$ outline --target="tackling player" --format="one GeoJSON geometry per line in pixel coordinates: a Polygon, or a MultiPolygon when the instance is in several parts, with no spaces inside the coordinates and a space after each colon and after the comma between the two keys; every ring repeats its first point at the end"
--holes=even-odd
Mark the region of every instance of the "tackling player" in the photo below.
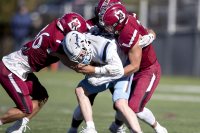
{"type": "Polygon", "coordinates": [[[121,48],[124,52],[128,54],[131,64],[125,67],[125,72],[129,71],[134,74],[131,93],[129,100],[129,105],[139,118],[147,123],[152,126],[156,133],[167,133],[167,130],[158,123],[153,114],[149,109],[145,107],[146,103],[149,101],[157,86],[159,82],[161,74],[161,69],[154,50],[152,44],[142,49],[136,45],[138,41],[140,36],[147,35],[149,31],[143,27],[138,21],[135,15],[131,15],[127,13],[126,8],[121,4],[115,4],[110,6],[105,10],[100,11],[99,16],[100,24],[104,27],[107,32],[112,32],[117,36],[118,42],[121,48]]]}
{"type": "Polygon", "coordinates": [[[3,57],[2,61],[0,61],[0,69],[1,67],[0,76],[0,82],[3,87],[13,101],[16,105],[16,107],[11,108],[2,116],[0,116],[0,126],[4,124],[16,121],[16,123],[7,129],[6,133],[22,133],[26,129],[26,125],[33,116],[37,114],[42,107],[48,100],[48,94],[44,86],[40,83],[38,79],[33,72],[37,72],[46,67],[60,60],[67,66],[73,68],[76,64],[70,61],[63,50],[63,45],[62,47],[61,42],[66,34],[71,31],[76,30],[80,32],[87,32],[86,22],[83,17],[76,13],[68,13],[62,17],[53,21],[41,30],[35,38],[24,45],[21,49],[3,57]]]}
{"type": "MultiPolygon", "coordinates": [[[[160,133],[165,133],[168,131],[158,123],[155,118],[151,111],[145,107],[144,107],[146,103],[147,103],[154,91],[159,81],[160,77],[160,67],[158,62],[157,61],[156,55],[152,46],[151,44],[150,46],[141,50],[139,47],[136,51],[140,57],[137,59],[139,59],[134,66],[135,61],[133,64],[132,69],[133,67],[132,72],[136,72],[138,68],[139,69],[141,69],[136,74],[137,76],[133,79],[134,83],[132,87],[132,90],[136,90],[136,89],[133,88],[139,88],[142,84],[142,88],[141,92],[138,96],[132,97],[129,103],[129,104],[135,112],[136,111],[137,115],[140,119],[144,121],[154,128],[155,132],[160,133]],[[145,98],[142,102],[143,103],[137,103],[146,95],[147,94],[146,100],[145,98]],[[143,84],[144,83],[140,81],[144,79],[148,81],[143,86],[142,83],[143,84]],[[135,97],[136,98],[138,99],[136,103],[133,103],[135,97]],[[137,109],[139,109],[140,108],[139,112],[137,109]],[[152,68],[149,70],[147,69],[152,68]]],[[[130,55],[135,53],[128,49],[134,48],[131,50],[135,49],[136,45],[135,45],[137,41],[138,41],[139,35],[145,36],[146,38],[142,40],[144,41],[139,40],[141,44],[142,43],[147,46],[150,43],[155,39],[155,34],[152,30],[148,30],[143,27],[136,18],[136,14],[127,14],[126,10],[123,11],[125,11],[125,15],[121,14],[116,15],[118,19],[117,19],[117,21],[112,11],[112,15],[108,13],[107,16],[111,15],[111,18],[106,19],[112,21],[114,16],[114,18],[115,22],[112,23],[110,28],[112,29],[113,28],[113,31],[115,35],[119,37],[117,37],[120,42],[124,45],[122,40],[125,39],[126,41],[125,43],[129,42],[131,43],[126,46],[122,46],[125,47],[125,51],[130,54],[130,55]],[[114,29],[115,28],[117,28],[117,26],[121,31],[124,27],[123,34],[120,35],[120,31],[118,31],[119,29],[114,29]],[[128,21],[127,16],[128,16],[134,21],[128,22],[128,21]],[[132,31],[136,28],[135,32],[132,31]],[[120,20],[119,19],[124,19],[122,20],[124,21],[120,20]],[[128,24],[128,26],[124,25],[128,24]],[[135,46],[133,47],[134,44],[135,46]]],[[[100,25],[98,24],[103,24],[102,17],[105,13],[107,10],[107,8],[114,4],[121,4],[120,0],[99,0],[98,6],[97,7],[95,11],[96,11],[96,17],[90,20],[88,24],[93,25],[97,24],[100,28],[101,28],[107,25],[100,25]],[[100,23],[98,22],[100,17],[100,23]]],[[[122,124],[124,123],[121,121],[116,119],[109,128],[111,132],[125,133],[122,124]]],[[[69,133],[76,131],[78,126],[79,126],[82,121],[81,119],[76,119],[77,112],[74,112],[74,113],[71,125],[72,127],[70,128],[69,133]],[[71,132],[70,131],[71,129],[73,131],[71,132]]],[[[95,94],[90,97],[91,104],[93,104],[94,99],[96,95],[97,94],[95,94]]],[[[136,93],[140,90],[138,89],[137,90],[137,91],[132,91],[132,95],[134,95],[134,92],[136,93]]]]}

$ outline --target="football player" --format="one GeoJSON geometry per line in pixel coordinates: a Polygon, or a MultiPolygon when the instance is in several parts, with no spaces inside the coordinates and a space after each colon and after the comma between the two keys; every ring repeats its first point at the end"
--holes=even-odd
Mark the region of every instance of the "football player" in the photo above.
{"type": "Polygon", "coordinates": [[[131,86],[132,76],[127,76],[121,77],[124,75],[124,71],[122,63],[125,64],[127,60],[127,56],[121,52],[119,58],[117,47],[117,45],[110,40],[107,39],[100,36],[94,36],[89,33],[85,35],[74,31],[73,31],[67,35],[64,44],[65,51],[69,58],[70,59],[78,63],[84,62],[87,65],[79,66],[77,71],[88,75],[79,83],[79,84],[75,91],[78,101],[80,109],[84,119],[86,123],[86,128],[81,132],[86,133],[97,133],[93,122],[91,105],[88,96],[90,95],[104,91],[108,88],[112,87],[114,88],[113,97],[113,101],[116,108],[118,110],[124,115],[130,117],[126,117],[132,130],[137,133],[141,133],[141,131],[137,117],[133,111],[129,108],[128,103],[127,105],[131,86]],[[85,62],[82,56],[82,53],[92,53],[92,57],[90,62],[85,62]],[[85,50],[82,50],[81,46],[84,42],[92,50],[86,50],[89,52],[85,52],[85,50]]]}
{"type": "MultiPolygon", "coordinates": [[[[123,51],[129,56],[130,63],[131,64],[125,67],[125,72],[128,71],[135,74],[133,80],[131,94],[129,100],[129,105],[134,112],[136,112],[139,118],[147,123],[154,129],[156,133],[167,133],[167,130],[157,122],[152,112],[147,108],[145,106],[150,99],[156,88],[159,82],[161,74],[161,69],[154,50],[152,45],[148,45],[148,46],[142,49],[138,45],[138,41],[141,36],[146,35],[150,32],[142,26],[137,19],[135,15],[131,15],[127,13],[126,8],[121,4],[115,4],[108,7],[105,12],[103,9],[99,14],[99,18],[100,24],[104,27],[107,32],[111,32],[117,36],[118,43],[123,51]]],[[[111,129],[112,127],[114,125],[111,125],[111,129]]],[[[116,123],[114,123],[116,127],[116,123]]]]}
{"type": "Polygon", "coordinates": [[[0,73],[0,82],[3,87],[13,101],[16,105],[16,107],[11,108],[2,116],[0,116],[0,125],[16,121],[12,126],[7,129],[6,133],[21,133],[25,130],[30,119],[39,112],[43,105],[47,102],[48,98],[48,94],[44,86],[40,82],[36,76],[33,72],[37,72],[46,67],[60,60],[68,67],[72,68],[77,65],[68,59],[63,49],[61,42],[66,34],[71,31],[87,32],[87,27],[85,19],[81,15],[72,12],[65,15],[58,19],[53,20],[52,22],[42,29],[34,39],[28,42],[18,51],[13,52],[8,55],[4,56],[0,62],[0,66],[1,70],[0,73]]]}
{"type": "MultiPolygon", "coordinates": [[[[102,35],[107,36],[107,34],[102,34],[103,30],[103,26],[99,25],[99,21],[98,23],[99,18],[99,14],[100,10],[106,11],[107,7],[108,7],[113,4],[117,4],[116,3],[120,4],[120,0],[100,0],[95,10],[96,12],[96,17],[92,18],[91,20],[87,21],[90,25],[91,26],[93,31],[98,34],[100,31],[102,35]],[[100,28],[94,28],[96,24],[100,28]]],[[[74,113],[71,125],[71,127],[68,132],[69,133],[76,133],[78,127],[82,121],[80,111],[78,110],[81,110],[77,108],[74,113]]],[[[155,38],[155,34],[156,33],[152,32],[150,34],[144,35],[140,41],[140,47],[142,48],[150,44],[155,38]]],[[[111,130],[121,130],[119,131],[124,132],[123,126],[120,126],[124,123],[120,121],[119,122],[118,127],[117,125],[115,129],[109,129],[111,130]]],[[[89,96],[91,103],[92,105],[95,98],[97,94],[94,94],[89,96]]]]}

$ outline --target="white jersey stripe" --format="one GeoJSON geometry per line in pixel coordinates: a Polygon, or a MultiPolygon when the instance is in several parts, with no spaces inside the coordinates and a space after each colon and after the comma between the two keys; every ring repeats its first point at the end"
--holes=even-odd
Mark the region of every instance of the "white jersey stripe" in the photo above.
{"type": "Polygon", "coordinates": [[[125,91],[123,89],[123,92],[128,92],[128,91],[131,87],[134,74],[132,74],[129,79],[129,81],[127,87],[125,91]]]}
{"type": "Polygon", "coordinates": [[[129,43],[129,46],[131,46],[133,42],[134,41],[136,36],[138,32],[136,29],[135,29],[133,33],[132,37],[129,43]]]}
{"type": "Polygon", "coordinates": [[[154,73],[151,79],[150,83],[146,91],[147,92],[151,91],[153,84],[156,78],[155,74],[154,73]]]}
{"type": "Polygon", "coordinates": [[[14,88],[18,93],[22,93],[19,87],[16,83],[14,79],[13,78],[12,74],[11,72],[8,76],[8,78],[9,78],[11,82],[14,87],[14,88]]]}

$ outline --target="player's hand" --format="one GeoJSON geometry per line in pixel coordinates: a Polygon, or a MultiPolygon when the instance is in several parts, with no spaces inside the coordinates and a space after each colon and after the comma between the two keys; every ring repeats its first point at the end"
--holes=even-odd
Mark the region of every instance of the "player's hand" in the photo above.
{"type": "Polygon", "coordinates": [[[153,34],[154,38],[155,40],[156,38],[156,32],[155,34],[154,30],[150,29],[148,29],[148,33],[151,34],[153,34]]]}
{"type": "Polygon", "coordinates": [[[75,71],[79,73],[88,74],[93,74],[95,70],[94,71],[94,67],[90,65],[80,64],[78,65],[77,66],[77,67],[75,71]]]}

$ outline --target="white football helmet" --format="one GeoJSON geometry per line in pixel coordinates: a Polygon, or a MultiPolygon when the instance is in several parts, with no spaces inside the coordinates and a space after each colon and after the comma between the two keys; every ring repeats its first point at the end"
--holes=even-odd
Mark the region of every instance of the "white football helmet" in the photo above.
{"type": "Polygon", "coordinates": [[[85,64],[90,64],[92,57],[92,50],[86,38],[85,34],[84,34],[76,31],[72,31],[68,33],[65,37],[62,43],[64,50],[69,59],[74,62],[85,64]]]}

